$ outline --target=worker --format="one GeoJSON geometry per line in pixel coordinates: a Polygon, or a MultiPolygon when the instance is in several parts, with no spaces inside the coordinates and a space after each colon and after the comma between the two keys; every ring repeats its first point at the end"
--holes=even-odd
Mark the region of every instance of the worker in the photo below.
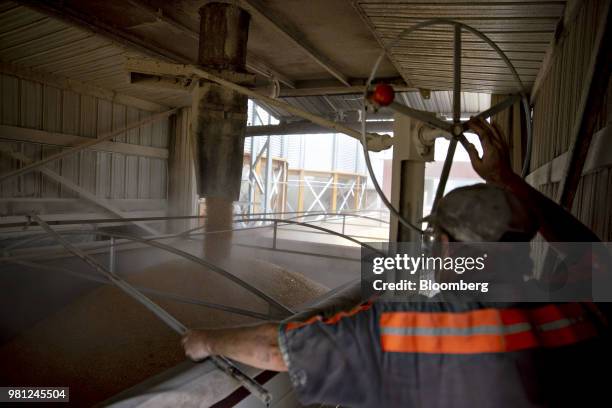
{"type": "MultiPolygon", "coordinates": [[[[606,320],[591,303],[519,303],[504,305],[474,302],[389,302],[378,299],[332,316],[319,315],[305,321],[260,324],[256,326],[213,330],[191,330],[182,340],[186,355],[194,360],[200,360],[212,355],[222,355],[257,368],[287,372],[302,405],[318,403],[351,407],[506,407],[609,406],[611,401],[597,400],[607,389],[605,372],[610,366],[609,353],[605,344],[607,332],[606,320]]],[[[436,239],[443,241],[500,241],[508,239],[530,241],[538,230],[546,240],[560,242],[597,241],[597,237],[569,213],[529,185],[512,171],[506,146],[500,130],[482,120],[472,119],[469,127],[479,136],[483,149],[483,157],[470,142],[465,145],[475,171],[487,182],[486,186],[449,193],[441,202],[432,218],[436,239]],[[475,218],[469,205],[458,201],[469,199],[470,195],[489,197],[504,197],[475,218]],[[455,217],[444,217],[451,212],[455,217]]]]}

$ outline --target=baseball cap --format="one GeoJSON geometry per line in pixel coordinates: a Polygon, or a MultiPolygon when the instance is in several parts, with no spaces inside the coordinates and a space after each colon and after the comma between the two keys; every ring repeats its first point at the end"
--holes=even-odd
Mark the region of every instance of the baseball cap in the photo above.
{"type": "Polygon", "coordinates": [[[490,242],[511,240],[516,241],[528,241],[535,235],[538,229],[537,219],[529,208],[514,195],[505,189],[488,184],[481,183],[454,189],[441,199],[437,207],[433,213],[422,220],[442,229],[452,236],[456,240],[466,242],[490,242]]]}

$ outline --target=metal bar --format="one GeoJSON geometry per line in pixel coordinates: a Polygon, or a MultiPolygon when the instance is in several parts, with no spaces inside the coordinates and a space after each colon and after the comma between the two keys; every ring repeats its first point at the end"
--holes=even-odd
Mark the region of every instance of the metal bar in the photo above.
{"type": "MultiPolygon", "coordinates": [[[[91,233],[109,237],[121,238],[155,247],[177,255],[206,267],[215,272],[239,285],[267,302],[280,310],[289,314],[293,313],[293,311],[240,278],[228,272],[214,264],[202,258],[197,257],[189,253],[168,245],[157,242],[151,239],[142,238],[126,234],[114,233],[98,230],[94,231],[78,231],[82,234],[91,233]]],[[[11,258],[3,257],[0,262],[11,260],[11,258]]],[[[38,218],[38,216],[31,216],[38,218]]]]}
{"type": "MultiPolygon", "coordinates": [[[[520,100],[521,96],[515,93],[492,107],[474,116],[474,118],[485,119],[489,118],[510,107],[520,100]]],[[[474,119],[470,119],[462,124],[463,131],[467,131],[469,126],[474,119]]]]}
{"type": "Polygon", "coordinates": [[[393,102],[387,107],[397,113],[416,119],[420,121],[428,124],[436,128],[446,132],[450,133],[451,129],[451,125],[449,123],[442,120],[436,117],[434,113],[423,111],[417,110],[397,102],[393,102]]]}
{"type": "MultiPolygon", "coordinates": [[[[461,107],[461,25],[454,25],[454,66],[453,89],[453,124],[456,125],[460,123],[461,107]]],[[[440,177],[431,211],[435,212],[440,201],[443,196],[450,172],[458,140],[459,135],[451,139],[440,177]]]]}
{"type": "MultiPolygon", "coordinates": [[[[247,212],[249,214],[253,213],[254,209],[255,189],[254,181],[253,179],[254,167],[256,163],[255,145],[255,141],[254,137],[250,137],[250,159],[248,179],[249,183],[248,206],[247,212]]],[[[256,108],[254,103],[251,103],[251,124],[254,125],[255,123],[255,110],[256,108]]]]}
{"type": "Polygon", "coordinates": [[[346,204],[347,204],[348,200],[351,195],[354,195],[354,189],[356,181],[357,180],[352,180],[352,183],[345,195],[342,191],[343,199],[339,210],[342,211],[346,204]]]}
{"type": "MultiPolygon", "coordinates": [[[[361,136],[360,132],[340,124],[305,111],[295,107],[281,100],[268,97],[245,87],[219,77],[196,66],[191,66],[191,70],[193,74],[216,83],[234,91],[258,100],[264,101],[268,105],[284,110],[293,115],[303,118],[321,126],[328,128],[338,133],[342,133],[361,141],[361,136]]],[[[367,134],[367,148],[374,151],[378,151],[386,149],[392,146],[392,138],[386,135],[367,134]]]]}
{"type": "MultiPolygon", "coordinates": [[[[269,137],[261,148],[257,154],[254,161],[252,162],[251,167],[251,172],[253,172],[257,164],[261,158],[263,154],[264,150],[266,150],[268,146],[269,142],[269,137]]],[[[253,155],[253,150],[251,150],[251,155],[253,155]]]]}
{"type": "Polygon", "coordinates": [[[342,225],[342,234],[345,234],[346,216],[346,215],[343,214],[342,225]]]}
{"type": "MultiPolygon", "coordinates": [[[[158,20],[186,34],[193,39],[199,42],[200,39],[199,32],[191,29],[178,21],[173,19],[166,14],[162,8],[158,8],[156,9],[139,0],[128,0],[129,3],[147,12],[153,16],[158,20]]],[[[276,79],[290,88],[295,88],[295,82],[263,62],[259,57],[248,51],[246,61],[246,67],[250,70],[272,79],[276,79]]]]}
{"type": "Polygon", "coordinates": [[[131,240],[162,249],[180,256],[204,266],[232,281],[259,297],[280,310],[291,314],[293,311],[269,296],[260,290],[251,285],[247,282],[228,272],[214,264],[202,258],[197,257],[191,254],[168,245],[134,236],[116,233],[109,233],[102,231],[97,231],[98,234],[131,240]]]}
{"type": "MultiPolygon", "coordinates": [[[[123,218],[123,214],[118,208],[88,191],[72,181],[58,174],[54,171],[46,167],[34,169],[60,184],[79,194],[80,197],[100,207],[101,207],[115,215],[123,218]]],[[[32,163],[32,160],[20,153],[14,152],[8,148],[0,145],[0,151],[5,153],[13,158],[22,162],[26,165],[32,163]]],[[[151,234],[155,235],[159,234],[159,232],[147,225],[140,222],[135,222],[133,223],[151,234]]]]}
{"type": "Polygon", "coordinates": [[[612,68],[612,56],[610,52],[608,40],[612,34],[612,7],[611,2],[606,2],[605,17],[600,18],[601,23],[596,35],[595,44],[584,81],[585,86],[580,96],[580,101],[576,115],[575,123],[570,134],[572,138],[571,144],[568,150],[568,159],[565,166],[562,179],[556,193],[556,201],[567,209],[571,209],[582,174],[591,141],[597,125],[600,109],[606,97],[612,68]]]}
{"type": "MultiPolygon", "coordinates": [[[[156,315],[156,316],[179,334],[182,335],[187,332],[187,327],[150,299],[137,290],[114,273],[107,270],[94,258],[86,254],[72,244],[60,235],[35,214],[31,217],[46,231],[68,250],[88,264],[101,274],[106,277],[113,283],[131,297],[140,303],[156,315]]],[[[268,391],[254,380],[243,373],[235,366],[225,358],[218,356],[211,356],[210,358],[219,368],[238,381],[248,390],[256,396],[266,404],[271,401],[271,396],[268,391]]]]}
{"type": "Polygon", "coordinates": [[[278,222],[276,221],[274,221],[273,238],[273,249],[276,249],[277,247],[277,226],[278,222]]]}
{"type": "MultiPolygon", "coordinates": [[[[264,314],[247,310],[219,304],[186,297],[177,294],[165,292],[141,286],[133,285],[133,287],[142,292],[147,293],[160,298],[187,304],[195,305],[227,312],[263,320],[271,320],[275,318],[264,314]]],[[[107,285],[113,285],[108,279],[74,271],[70,270],[66,268],[44,265],[38,263],[20,260],[14,260],[12,263],[32,268],[57,272],[63,273],[71,276],[90,281],[107,285]]],[[[64,232],[58,232],[61,234],[64,232]]]]}
{"type": "Polygon", "coordinates": [[[522,178],[526,178],[529,172],[530,168],[532,151],[533,147],[533,126],[531,114],[531,108],[528,101],[527,97],[523,95],[521,102],[523,110],[525,117],[525,121],[527,138],[526,143],[526,151],[521,173],[522,178]]]}
{"type": "Polygon", "coordinates": [[[286,22],[279,23],[275,21],[278,17],[274,18],[270,15],[268,7],[255,0],[241,0],[239,3],[241,8],[245,10],[255,19],[261,24],[275,31],[294,44],[303,51],[318,64],[333,76],[346,86],[350,86],[348,79],[328,58],[324,56],[305,40],[305,36],[294,29],[289,27],[286,22]]]}
{"type": "Polygon", "coordinates": [[[0,183],[4,182],[15,177],[25,174],[38,168],[67,156],[71,155],[77,152],[91,147],[97,144],[117,136],[127,131],[147,124],[152,123],[169,116],[177,112],[179,108],[176,108],[160,113],[138,121],[133,122],[121,128],[104,134],[95,139],[86,142],[67,150],[62,151],[58,153],[8,173],[0,175],[0,183]]]}
{"type": "Polygon", "coordinates": [[[460,122],[461,106],[461,27],[458,25],[454,25],[454,60],[453,58],[454,65],[453,90],[453,122],[456,124],[460,122]]]}
{"type": "Polygon", "coordinates": [[[272,166],[271,147],[270,136],[267,136],[267,146],[266,169],[266,176],[264,198],[264,211],[266,212],[270,211],[271,192],[272,172],[272,166]]]}
{"type": "Polygon", "coordinates": [[[320,199],[329,187],[333,181],[333,177],[331,177],[327,183],[322,187],[321,191],[317,194],[310,183],[307,179],[304,180],[313,194],[314,196],[314,200],[306,212],[307,213],[314,208],[315,205],[317,204],[321,207],[324,212],[326,212],[326,208],[320,200],[320,199]]]}
{"type": "Polygon", "coordinates": [[[131,286],[117,275],[103,267],[96,259],[85,253],[80,249],[76,247],[50,227],[46,222],[36,215],[32,215],[32,219],[44,230],[70,252],[81,259],[93,268],[100,274],[105,277],[130,296],[139,302],[159,317],[165,323],[179,334],[183,334],[188,330],[185,326],[159,306],[131,286]]]}
{"type": "MultiPolygon", "coordinates": [[[[235,231],[240,231],[267,228],[270,226],[268,225],[250,227],[236,228],[229,230],[223,230],[193,234],[194,231],[204,227],[197,227],[180,233],[148,237],[143,240],[148,241],[177,238],[186,234],[190,236],[195,235],[205,235],[235,231]]],[[[381,223],[390,223],[386,220],[358,214],[346,213],[311,213],[288,218],[287,219],[292,220],[309,217],[320,216],[325,214],[330,215],[339,219],[343,217],[352,217],[375,221],[381,223]]],[[[38,240],[45,238],[47,234],[37,232],[4,248],[5,252],[26,244],[30,244],[38,240]]],[[[98,234],[108,236],[107,234],[103,234],[96,230],[61,230],[61,234],[78,234],[76,235],[98,234]]],[[[0,258],[0,262],[5,261],[14,261],[23,257],[14,257],[0,258]]],[[[91,251],[100,249],[108,246],[103,244],[96,247],[86,250],[91,251]]],[[[126,245],[126,242],[116,244],[117,247],[126,245]]],[[[234,223],[243,221],[241,219],[235,220],[234,223]]],[[[53,221],[47,221],[48,225],[53,221]]],[[[283,220],[287,218],[282,218],[278,220],[283,220]]]]}
{"type": "Polygon", "coordinates": [[[109,270],[111,273],[115,273],[116,271],[115,242],[115,238],[111,236],[110,240],[109,255],[109,270]]]}
{"type": "MultiPolygon", "coordinates": [[[[87,224],[116,223],[148,221],[163,221],[174,220],[197,219],[206,219],[207,215],[190,215],[188,216],[174,216],[152,217],[113,218],[99,219],[87,219],[65,220],[51,220],[45,221],[50,225],[64,225],[87,224]]],[[[249,215],[241,214],[234,214],[234,217],[240,217],[247,218],[251,216],[286,215],[309,214],[305,211],[294,211],[292,212],[282,212],[254,213],[249,215]]],[[[28,220],[23,222],[5,223],[0,223],[0,228],[13,228],[17,227],[26,228],[32,224],[28,220]]],[[[365,218],[366,216],[357,214],[357,212],[372,212],[372,210],[349,210],[342,212],[352,216],[365,218]]],[[[313,215],[336,214],[343,214],[341,213],[334,213],[314,212],[313,215]]],[[[29,218],[24,215],[23,218],[29,218]]]]}
{"type": "MultiPolygon", "coordinates": [[[[3,249],[5,253],[10,249],[46,238],[49,235],[46,233],[39,233],[24,239],[3,249]]],[[[11,256],[7,255],[0,258],[0,263],[4,262],[13,263],[20,262],[25,259],[36,258],[40,258],[40,254],[21,254],[23,255],[11,256]]],[[[64,235],[68,234],[72,235],[95,234],[106,236],[115,236],[114,234],[99,232],[95,230],[88,231],[78,230],[62,230],[60,234],[64,235]]],[[[235,229],[230,231],[237,231],[258,229],[271,227],[268,225],[259,226],[235,229]]],[[[142,241],[151,241],[154,239],[167,239],[176,237],[180,234],[176,234],[155,238],[147,238],[142,241]]],[[[88,253],[102,249],[106,246],[104,244],[96,247],[83,250],[88,253]]],[[[228,231],[215,231],[213,232],[205,232],[191,235],[205,235],[215,233],[222,233],[228,231]]],[[[126,245],[130,242],[126,238],[127,242],[116,243],[116,247],[126,245]]],[[[327,255],[318,254],[312,253],[303,253],[308,255],[330,257],[327,255]]],[[[307,233],[316,233],[321,234],[327,232],[313,231],[303,231],[307,233]]],[[[349,217],[353,214],[331,214],[338,216],[342,215],[349,217]]],[[[300,225],[311,227],[306,221],[300,225]]],[[[362,216],[367,219],[379,220],[375,218],[362,216]]],[[[286,219],[278,219],[277,222],[282,222],[286,219]]],[[[371,240],[375,237],[363,237],[371,240]]],[[[292,251],[281,250],[283,251],[292,253],[292,251]]],[[[264,247],[258,247],[264,249],[271,249],[264,247]]],[[[245,244],[239,244],[237,245],[245,246],[245,244]]],[[[132,238],[133,241],[138,238],[132,238]]],[[[202,306],[208,306],[204,304],[202,306]]]]}
{"type": "Polygon", "coordinates": [[[271,222],[276,221],[280,223],[290,224],[303,226],[309,228],[316,229],[330,234],[335,235],[350,241],[377,253],[383,254],[381,251],[367,244],[357,240],[347,235],[322,227],[302,222],[299,222],[286,219],[279,219],[260,218],[252,221],[266,221],[271,222]]]}

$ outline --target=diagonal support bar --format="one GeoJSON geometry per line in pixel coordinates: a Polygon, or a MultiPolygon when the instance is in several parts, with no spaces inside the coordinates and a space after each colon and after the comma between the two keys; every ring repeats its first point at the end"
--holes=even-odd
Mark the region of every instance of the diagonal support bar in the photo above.
{"type": "Polygon", "coordinates": [[[392,102],[388,107],[395,112],[418,120],[446,132],[451,132],[451,126],[449,123],[442,120],[436,117],[434,113],[419,110],[406,106],[396,102],[392,102]]]}
{"type": "Polygon", "coordinates": [[[77,152],[88,148],[122,134],[129,130],[154,122],[167,117],[177,112],[179,108],[175,108],[170,110],[151,116],[142,120],[136,121],[116,130],[103,134],[99,138],[88,141],[72,148],[58,153],[41,160],[25,166],[20,169],[1,175],[0,176],[0,183],[4,182],[15,177],[25,174],[38,168],[67,156],[71,155],[77,152]]]}
{"type": "MultiPolygon", "coordinates": [[[[104,200],[97,197],[93,194],[79,186],[70,180],[45,167],[37,168],[36,171],[39,171],[47,177],[62,185],[79,194],[79,196],[121,218],[125,218],[122,212],[116,207],[104,200]]],[[[29,164],[33,162],[32,160],[20,153],[12,152],[10,149],[0,146],[0,153],[4,153],[15,159],[20,161],[25,164],[29,164]]],[[[132,222],[136,225],[153,235],[158,235],[160,232],[142,222],[132,222]]]]}
{"type": "Polygon", "coordinates": [[[257,0],[241,0],[239,3],[240,7],[247,11],[249,14],[261,24],[275,31],[303,51],[318,64],[344,85],[350,86],[348,79],[328,58],[324,56],[307,41],[302,33],[297,32],[293,27],[289,27],[286,23],[279,21],[278,16],[272,17],[268,7],[257,0]]]}
{"type": "MultiPolygon", "coordinates": [[[[485,119],[489,118],[509,108],[521,99],[521,96],[515,93],[497,104],[482,112],[475,116],[473,118],[485,119]]],[[[470,125],[473,120],[471,119],[462,124],[463,131],[467,131],[470,125]]]]}
{"type": "MultiPolygon", "coordinates": [[[[69,251],[92,267],[99,273],[110,280],[114,284],[132,298],[140,303],[152,312],[172,329],[182,336],[188,331],[187,327],[154,302],[117,275],[109,271],[94,258],[87,254],[77,247],[73,245],[49,226],[46,222],[36,215],[31,216],[41,227],[45,231],[69,251]]],[[[237,380],[248,390],[266,404],[270,402],[272,398],[269,392],[253,379],[245,374],[228,360],[222,357],[210,356],[211,359],[217,367],[233,378],[237,380]]]]}
{"type": "MultiPolygon", "coordinates": [[[[360,132],[319,116],[310,113],[300,109],[280,100],[268,97],[215,75],[193,65],[191,68],[193,74],[202,78],[219,84],[227,88],[255,99],[263,101],[267,104],[286,111],[296,116],[298,116],[339,133],[343,133],[358,140],[362,140],[360,132]]],[[[378,151],[386,149],[392,146],[392,138],[387,135],[367,134],[367,147],[369,150],[378,151]]]]}
{"type": "MultiPolygon", "coordinates": [[[[153,62],[146,60],[131,58],[126,62],[126,68],[132,71],[139,72],[150,73],[152,64],[156,73],[165,75],[176,76],[186,76],[197,77],[214,82],[236,92],[240,93],[254,99],[262,101],[269,105],[283,110],[294,115],[302,118],[337,133],[342,133],[361,141],[361,136],[360,132],[343,125],[305,111],[295,107],[281,100],[269,97],[261,94],[246,87],[223,78],[216,74],[194,65],[173,64],[169,63],[153,62]]],[[[393,144],[393,138],[387,135],[370,133],[366,134],[367,148],[372,151],[380,151],[390,148],[393,144]]]]}

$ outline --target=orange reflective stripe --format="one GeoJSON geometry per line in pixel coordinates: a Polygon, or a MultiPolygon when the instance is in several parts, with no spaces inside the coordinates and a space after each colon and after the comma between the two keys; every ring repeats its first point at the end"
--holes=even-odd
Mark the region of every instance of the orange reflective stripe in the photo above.
{"type": "Polygon", "coordinates": [[[529,336],[525,337],[513,342],[521,347],[514,347],[510,350],[508,345],[503,336],[491,335],[449,336],[407,336],[383,335],[381,338],[382,347],[383,351],[396,352],[425,353],[444,354],[464,354],[487,353],[511,351],[517,350],[534,346],[534,338],[529,336]]]}
{"type": "Polygon", "coordinates": [[[495,309],[483,309],[462,313],[451,313],[443,312],[435,313],[413,312],[399,312],[383,313],[380,320],[381,327],[449,327],[460,328],[471,327],[479,325],[498,325],[500,322],[499,311],[495,309]]]}
{"type": "Polygon", "coordinates": [[[456,354],[502,352],[514,351],[541,346],[546,347],[556,347],[574,343],[597,336],[596,326],[589,320],[588,312],[578,302],[558,305],[548,305],[535,309],[483,309],[459,313],[437,312],[388,312],[382,314],[380,320],[381,342],[383,351],[398,352],[456,354]]]}
{"type": "Polygon", "coordinates": [[[285,326],[285,330],[289,331],[312,324],[316,322],[321,322],[327,324],[335,324],[343,318],[352,316],[360,312],[365,311],[371,308],[372,304],[371,302],[367,302],[356,307],[348,311],[342,311],[335,314],[325,319],[320,315],[314,316],[303,322],[288,322],[285,326]]]}

